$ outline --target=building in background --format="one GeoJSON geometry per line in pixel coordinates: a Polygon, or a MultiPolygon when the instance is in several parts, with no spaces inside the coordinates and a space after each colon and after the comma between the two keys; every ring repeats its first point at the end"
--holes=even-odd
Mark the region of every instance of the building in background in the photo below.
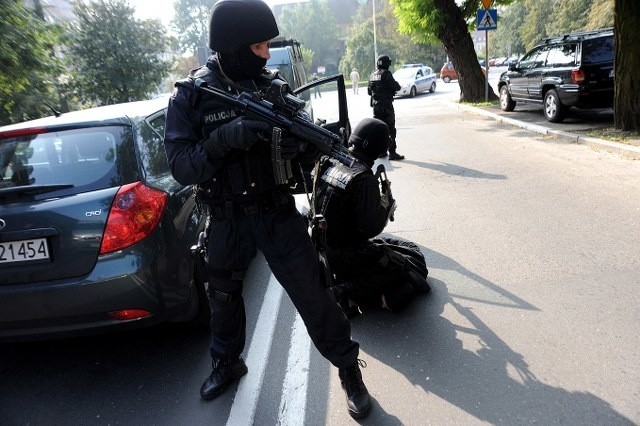
{"type": "Polygon", "coordinates": [[[74,20],[73,5],[69,0],[22,0],[22,4],[29,9],[35,9],[39,2],[43,10],[45,18],[48,22],[55,23],[66,22],[74,20]]]}

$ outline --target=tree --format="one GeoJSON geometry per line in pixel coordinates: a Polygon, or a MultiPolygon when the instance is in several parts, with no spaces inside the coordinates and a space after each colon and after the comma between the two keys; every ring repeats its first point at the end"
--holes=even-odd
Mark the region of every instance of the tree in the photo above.
{"type": "MultiPolygon", "coordinates": [[[[459,6],[455,0],[390,0],[400,21],[399,29],[401,33],[410,34],[419,39],[428,40],[434,36],[442,42],[448,55],[458,72],[461,92],[460,102],[480,102],[485,100],[485,78],[481,70],[469,30],[470,26],[475,28],[475,19],[477,11],[483,7],[479,0],[465,0],[459,6]]],[[[494,0],[494,6],[511,4],[512,0],[494,0]]],[[[488,96],[490,100],[498,99],[490,86],[488,96]]]]}
{"type": "Polygon", "coordinates": [[[172,26],[178,36],[179,45],[182,50],[197,55],[204,49],[208,53],[208,35],[209,31],[208,24],[210,12],[217,0],[175,0],[174,5],[175,14],[172,22],[172,26]]]}
{"type": "Polygon", "coordinates": [[[640,85],[635,75],[640,66],[640,34],[638,30],[640,23],[640,3],[636,0],[615,0],[614,28],[615,46],[615,79],[614,124],[617,129],[640,132],[640,99],[638,95],[640,91],[640,85]]]}
{"type": "MultiPolygon", "coordinates": [[[[439,42],[435,44],[414,41],[409,35],[401,34],[397,31],[398,25],[398,19],[394,14],[392,5],[386,1],[377,3],[376,14],[376,38],[378,54],[388,54],[392,59],[395,68],[404,63],[423,63],[433,66],[438,66],[445,58],[444,50],[439,42]]],[[[340,70],[344,75],[349,75],[352,68],[359,68],[362,77],[366,77],[368,73],[376,68],[376,60],[374,51],[372,6],[366,4],[361,6],[353,18],[353,24],[347,35],[346,50],[340,64],[340,70]]]]}
{"type": "Polygon", "coordinates": [[[495,31],[489,31],[489,51],[493,52],[492,56],[497,57],[509,57],[515,54],[523,54],[526,50],[521,38],[517,35],[520,28],[526,17],[526,10],[520,2],[511,6],[499,9],[498,14],[499,22],[495,31]]]}
{"type": "Polygon", "coordinates": [[[162,59],[168,41],[166,31],[158,20],[147,20],[141,21],[134,18],[134,9],[124,0],[107,0],[93,3],[77,2],[74,9],[77,20],[70,29],[70,38],[67,57],[70,63],[71,74],[69,87],[79,100],[89,105],[100,105],[141,100],[156,92],[159,84],[169,71],[169,63],[162,59]]]}
{"type": "Polygon", "coordinates": [[[0,3],[0,31],[2,38],[0,45],[0,125],[8,124],[40,117],[51,112],[48,105],[55,106],[57,102],[57,97],[54,91],[54,79],[59,70],[56,59],[50,54],[56,42],[58,30],[55,26],[46,23],[30,10],[24,8],[20,0],[5,0],[0,3]]]}
{"type": "Polygon", "coordinates": [[[547,32],[547,23],[553,21],[548,18],[553,15],[553,7],[556,0],[523,0],[526,12],[526,16],[518,32],[519,35],[525,46],[526,50],[530,49],[544,37],[557,34],[555,31],[551,34],[547,32]]]}
{"type": "Polygon", "coordinates": [[[339,30],[335,17],[328,6],[327,0],[311,0],[305,3],[300,3],[284,9],[278,19],[280,35],[289,38],[295,38],[306,48],[314,52],[312,66],[313,70],[319,65],[327,66],[327,72],[337,71],[336,50],[340,48],[339,41],[340,37],[339,30]]]}

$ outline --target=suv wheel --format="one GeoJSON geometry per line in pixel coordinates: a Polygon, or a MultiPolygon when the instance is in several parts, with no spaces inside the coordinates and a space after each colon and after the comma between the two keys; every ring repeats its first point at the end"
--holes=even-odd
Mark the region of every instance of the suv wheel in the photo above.
{"type": "Polygon", "coordinates": [[[553,122],[559,122],[563,121],[566,112],[566,108],[561,102],[555,89],[550,89],[552,90],[547,91],[544,98],[544,114],[548,121],[553,122]]]}
{"type": "Polygon", "coordinates": [[[503,85],[500,89],[500,104],[501,110],[509,112],[515,110],[516,103],[511,97],[508,91],[507,85],[503,85]]]}
{"type": "Polygon", "coordinates": [[[451,80],[452,79],[448,76],[445,76],[443,79],[443,80],[445,83],[449,83],[451,80]]]}

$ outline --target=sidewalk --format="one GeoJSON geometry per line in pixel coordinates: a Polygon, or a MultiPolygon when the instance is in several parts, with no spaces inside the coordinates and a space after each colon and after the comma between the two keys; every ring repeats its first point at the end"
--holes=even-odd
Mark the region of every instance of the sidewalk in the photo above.
{"type": "Polygon", "coordinates": [[[451,102],[461,109],[493,119],[498,122],[518,127],[563,141],[570,143],[582,144],[598,150],[614,153],[629,159],[640,160],[640,139],[629,141],[625,143],[613,142],[597,138],[580,135],[579,131],[604,128],[613,126],[613,112],[608,110],[578,111],[576,115],[584,116],[575,118],[569,117],[562,123],[551,123],[545,119],[540,106],[518,105],[515,111],[511,112],[501,111],[498,105],[486,107],[477,107],[461,104],[457,102],[451,102]]]}

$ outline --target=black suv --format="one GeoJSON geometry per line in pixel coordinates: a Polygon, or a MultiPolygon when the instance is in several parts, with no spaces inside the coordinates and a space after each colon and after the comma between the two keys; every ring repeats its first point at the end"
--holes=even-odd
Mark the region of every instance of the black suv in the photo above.
{"type": "Polygon", "coordinates": [[[517,62],[509,66],[508,70],[501,75],[498,85],[500,96],[500,106],[503,111],[513,111],[517,102],[538,103],[543,104],[545,117],[552,122],[562,122],[569,107],[588,108],[612,107],[614,94],[614,40],[612,27],[596,30],[586,31],[556,36],[544,39],[517,62]]]}

